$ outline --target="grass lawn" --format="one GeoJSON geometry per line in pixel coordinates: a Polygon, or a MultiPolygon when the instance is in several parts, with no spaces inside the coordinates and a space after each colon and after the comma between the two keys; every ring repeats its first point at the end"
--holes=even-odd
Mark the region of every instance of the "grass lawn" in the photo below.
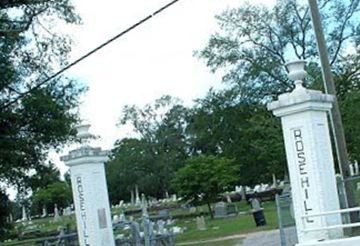
{"type": "MultiPolygon", "coordinates": [[[[205,245],[214,246],[218,245],[227,246],[239,245],[241,238],[234,239],[230,238],[219,242],[198,242],[211,239],[221,238],[233,235],[243,234],[251,232],[274,229],[278,227],[276,210],[276,206],[274,202],[267,202],[263,204],[267,226],[256,227],[252,214],[250,212],[250,206],[244,202],[236,203],[239,212],[247,212],[246,214],[242,214],[235,217],[221,218],[212,220],[208,217],[205,218],[206,224],[206,230],[202,231],[197,230],[196,225],[196,220],[195,215],[191,215],[188,209],[172,209],[171,212],[172,216],[177,217],[175,224],[185,229],[184,233],[177,235],[175,239],[176,243],[183,243],[196,242],[196,245],[205,245]]],[[[32,221],[33,225],[40,229],[42,233],[47,232],[53,232],[57,233],[59,226],[64,226],[67,224],[73,231],[76,227],[74,215],[69,217],[63,217],[59,222],[54,222],[52,218],[38,219],[32,221]]],[[[15,245],[36,245],[33,243],[41,238],[38,238],[34,240],[21,240],[23,241],[14,240],[10,243],[5,243],[6,246],[15,245]]],[[[198,207],[198,211],[202,211],[204,213],[208,213],[207,206],[198,207]]],[[[19,223],[17,224],[19,230],[21,230],[23,226],[19,223]]],[[[140,215],[134,215],[134,217],[138,217],[140,215]]],[[[120,211],[112,211],[116,213],[120,211]]]]}
{"type": "MultiPolygon", "coordinates": [[[[231,217],[211,220],[209,217],[206,217],[206,230],[202,231],[197,230],[196,226],[196,222],[195,218],[179,220],[176,223],[176,225],[182,227],[187,227],[184,233],[177,236],[176,238],[176,242],[188,242],[204,240],[216,238],[224,237],[237,234],[243,234],[251,232],[274,229],[278,228],[278,224],[276,211],[276,207],[274,202],[268,202],[264,203],[264,207],[265,217],[267,222],[267,226],[256,227],[252,214],[248,213],[243,215],[239,215],[235,217],[231,217]]],[[[250,207],[246,203],[241,203],[237,206],[241,209],[238,211],[249,211],[250,207]]]]}

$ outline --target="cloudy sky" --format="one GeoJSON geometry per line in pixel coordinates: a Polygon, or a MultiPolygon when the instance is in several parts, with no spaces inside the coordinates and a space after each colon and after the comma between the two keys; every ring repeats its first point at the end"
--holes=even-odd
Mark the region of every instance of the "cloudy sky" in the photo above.
{"type": "MultiPolygon", "coordinates": [[[[244,0],[182,0],[133,31],[124,36],[84,61],[67,72],[69,76],[76,78],[90,88],[83,97],[80,109],[81,117],[92,125],[91,131],[101,137],[97,144],[105,148],[111,148],[115,140],[132,134],[129,130],[116,127],[123,106],[127,104],[135,104],[140,106],[153,101],[163,95],[167,94],[182,99],[186,105],[191,105],[193,99],[204,96],[209,88],[221,86],[219,74],[211,74],[203,61],[199,60],[193,56],[193,52],[205,46],[210,35],[217,31],[217,24],[214,16],[229,8],[241,5],[244,0]]],[[[100,5],[98,1],[80,0],[73,0],[76,9],[83,21],[82,25],[63,28],[65,32],[70,33],[74,41],[73,51],[71,55],[71,60],[76,59],[90,50],[171,1],[172,0],[102,0],[100,5]]],[[[59,160],[59,155],[52,153],[52,158],[64,173],[67,169],[59,160]]],[[[271,4],[272,0],[251,0],[252,3],[271,4]]],[[[62,152],[67,154],[68,147],[62,152]]]]}

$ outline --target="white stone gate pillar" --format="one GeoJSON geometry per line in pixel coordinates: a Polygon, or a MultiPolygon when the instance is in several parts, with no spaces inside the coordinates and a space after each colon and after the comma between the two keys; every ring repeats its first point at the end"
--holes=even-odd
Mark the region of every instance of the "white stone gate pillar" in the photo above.
{"type": "Polygon", "coordinates": [[[298,235],[299,245],[307,245],[306,243],[318,242],[330,239],[342,237],[342,229],[305,232],[304,229],[312,229],[325,227],[331,225],[341,224],[341,218],[339,214],[331,215],[320,217],[302,218],[302,216],[330,211],[340,210],[336,182],[334,164],[333,158],[327,118],[327,112],[331,109],[334,98],[330,95],[324,94],[319,91],[305,89],[302,85],[302,81],[306,75],[304,68],[305,63],[303,60],[286,64],[289,71],[289,78],[295,81],[296,88],[290,93],[283,94],[279,96],[278,101],[273,102],[268,105],[268,109],[273,111],[274,115],[281,117],[282,126],[289,172],[291,185],[294,213],[298,235]]]}
{"type": "MultiPolygon", "coordinates": [[[[85,145],[77,149],[72,151],[66,156],[60,157],[65,164],[70,167],[71,180],[75,207],[77,226],[79,241],[81,246],[115,246],[112,225],[108,194],[104,167],[104,163],[108,158],[108,151],[102,151],[101,148],[95,148],[85,145]]],[[[92,138],[88,131],[90,125],[78,126],[78,137],[82,139],[92,138]]]]}

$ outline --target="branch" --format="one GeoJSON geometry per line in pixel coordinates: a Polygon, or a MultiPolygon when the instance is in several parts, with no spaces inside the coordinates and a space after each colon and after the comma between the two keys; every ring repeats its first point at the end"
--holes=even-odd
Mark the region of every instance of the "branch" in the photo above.
{"type": "MultiPolygon", "coordinates": [[[[262,67],[261,70],[266,73],[272,78],[276,81],[280,82],[282,84],[287,88],[291,89],[291,85],[290,87],[286,80],[283,80],[278,77],[279,76],[274,75],[271,71],[267,70],[262,67]]],[[[258,63],[251,59],[246,57],[243,57],[242,59],[248,62],[252,65],[259,66],[258,63]]]]}
{"type": "Polygon", "coordinates": [[[0,0],[0,9],[4,9],[17,7],[25,5],[30,5],[41,4],[52,1],[50,0],[0,0]]]}
{"type": "Polygon", "coordinates": [[[332,0],[324,0],[324,3],[318,8],[321,9],[322,9],[326,7],[326,5],[332,0]]]}
{"type": "Polygon", "coordinates": [[[280,53],[273,49],[272,49],[269,47],[263,44],[258,42],[252,38],[250,33],[247,33],[248,38],[250,42],[251,42],[255,45],[259,47],[263,48],[272,54],[280,58],[280,60],[284,61],[284,58],[280,53]]]}
{"type": "Polygon", "coordinates": [[[347,12],[345,16],[344,22],[342,24],[339,31],[338,29],[337,32],[340,32],[338,44],[335,50],[335,52],[331,62],[330,61],[330,65],[333,65],[337,59],[338,55],[345,40],[346,40],[352,36],[350,35],[343,37],[345,30],[346,26],[350,19],[353,15],[355,10],[354,9],[353,7],[354,1],[352,1],[347,12]]]}

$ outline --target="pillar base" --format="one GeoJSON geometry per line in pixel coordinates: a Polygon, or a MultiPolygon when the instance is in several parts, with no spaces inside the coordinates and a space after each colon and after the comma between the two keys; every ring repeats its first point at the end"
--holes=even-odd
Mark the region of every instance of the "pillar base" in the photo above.
{"type": "Polygon", "coordinates": [[[353,238],[338,239],[334,240],[330,240],[321,242],[317,242],[307,243],[296,244],[296,246],[353,246],[360,245],[360,237],[351,237],[353,238]]]}

